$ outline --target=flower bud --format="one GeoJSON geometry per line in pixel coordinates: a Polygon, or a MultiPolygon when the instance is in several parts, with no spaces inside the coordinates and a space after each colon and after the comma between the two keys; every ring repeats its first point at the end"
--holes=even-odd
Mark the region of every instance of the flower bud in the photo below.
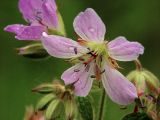
{"type": "Polygon", "coordinates": [[[60,94],[64,92],[65,90],[65,86],[64,86],[60,83],[57,81],[55,79],[53,83],[46,83],[39,85],[33,89],[31,90],[34,92],[41,93],[42,94],[46,94],[51,93],[60,94]]]}
{"type": "Polygon", "coordinates": [[[76,117],[77,109],[76,103],[74,97],[72,86],[65,86],[58,81],[54,80],[54,82],[52,83],[42,84],[33,89],[32,91],[35,92],[43,94],[45,94],[46,95],[42,97],[37,104],[36,109],[37,110],[43,110],[45,113],[45,118],[48,120],[59,118],[65,118],[65,120],[72,120],[76,117]]]}
{"type": "Polygon", "coordinates": [[[147,70],[143,69],[141,70],[135,70],[129,73],[127,77],[133,84],[134,82],[135,87],[136,85],[137,91],[139,96],[146,94],[152,94],[156,95],[158,94],[158,90],[160,85],[160,83],[158,79],[154,74],[147,70]]]}
{"type": "Polygon", "coordinates": [[[28,58],[37,59],[45,58],[49,56],[49,55],[43,47],[41,43],[33,43],[35,44],[31,44],[21,48],[17,48],[18,54],[28,58]]]}
{"type": "Polygon", "coordinates": [[[45,120],[43,113],[44,112],[38,111],[35,112],[33,107],[31,106],[29,107],[28,108],[27,106],[25,115],[24,120],[45,120]]]}

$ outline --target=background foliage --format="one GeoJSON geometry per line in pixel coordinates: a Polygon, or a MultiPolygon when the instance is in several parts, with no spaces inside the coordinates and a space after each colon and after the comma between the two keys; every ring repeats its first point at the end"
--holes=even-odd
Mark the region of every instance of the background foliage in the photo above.
{"type": "MultiPolygon", "coordinates": [[[[0,2],[0,120],[22,120],[24,113],[25,105],[35,104],[39,96],[31,93],[31,89],[42,82],[51,81],[55,78],[59,78],[63,70],[67,68],[68,64],[60,60],[53,58],[40,61],[27,59],[23,57],[16,55],[15,48],[20,47],[27,44],[28,42],[19,41],[15,40],[13,36],[9,33],[4,32],[3,29],[6,25],[16,23],[25,23],[19,11],[17,6],[18,0],[6,0],[0,2]]],[[[120,35],[125,36],[130,40],[140,41],[145,47],[145,54],[140,58],[144,66],[156,74],[160,79],[160,72],[159,74],[160,66],[160,55],[159,51],[160,41],[159,42],[160,34],[160,1],[158,0],[57,0],[59,8],[64,19],[67,31],[68,36],[71,37],[76,38],[73,31],[72,22],[75,16],[81,11],[88,7],[92,7],[96,10],[103,20],[107,27],[107,34],[106,38],[110,40],[120,35]]],[[[127,112],[131,112],[131,107],[125,110],[121,110],[119,106],[113,103],[107,98],[105,115],[105,119],[110,120],[119,120],[127,112]]],[[[121,71],[126,74],[132,69],[134,68],[133,63],[121,64],[121,67],[127,68],[121,71]]],[[[95,95],[95,99],[99,97],[98,95],[95,95]]]]}

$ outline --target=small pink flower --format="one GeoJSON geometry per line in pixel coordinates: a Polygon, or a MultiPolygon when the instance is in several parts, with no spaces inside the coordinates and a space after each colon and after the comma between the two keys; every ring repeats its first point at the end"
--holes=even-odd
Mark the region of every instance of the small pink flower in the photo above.
{"type": "Polygon", "coordinates": [[[94,10],[89,7],[85,12],[81,12],[75,19],[73,24],[75,31],[78,35],[80,37],[77,42],[71,39],[59,36],[53,35],[48,35],[45,33],[43,33],[42,42],[44,47],[48,52],[51,56],[61,58],[69,59],[77,64],[75,65],[64,72],[61,77],[64,81],[66,85],[70,84],[74,84],[74,91],[77,96],[87,96],[92,86],[93,80],[101,80],[108,96],[115,102],[122,105],[126,105],[134,101],[137,96],[137,92],[135,86],[130,82],[115,68],[119,67],[115,60],[124,61],[129,61],[136,60],[140,54],[143,54],[144,48],[140,43],[136,42],[131,42],[127,41],[125,37],[119,37],[110,42],[104,41],[104,37],[106,32],[106,29],[104,24],[100,18],[94,10]]]}
{"type": "Polygon", "coordinates": [[[15,38],[19,40],[40,40],[41,37],[43,32],[47,32],[49,28],[50,29],[52,30],[58,29],[58,22],[57,11],[57,7],[55,1],[56,0],[19,0],[19,7],[20,11],[23,15],[24,19],[28,22],[29,25],[25,25],[19,24],[8,25],[4,30],[8,32],[12,32],[16,34],[15,38]]]}

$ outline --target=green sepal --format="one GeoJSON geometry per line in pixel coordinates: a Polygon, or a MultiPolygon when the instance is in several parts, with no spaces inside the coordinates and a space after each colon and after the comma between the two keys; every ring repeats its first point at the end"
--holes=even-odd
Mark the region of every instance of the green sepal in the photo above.
{"type": "Polygon", "coordinates": [[[18,48],[17,49],[18,55],[21,55],[28,58],[35,59],[40,59],[49,57],[49,55],[45,49],[43,47],[41,43],[34,43],[29,45],[28,45],[24,47],[18,48]]]}
{"type": "Polygon", "coordinates": [[[78,107],[79,113],[80,111],[81,116],[83,119],[84,120],[93,120],[93,116],[94,118],[93,113],[93,108],[91,103],[87,97],[77,97],[78,107]]]}
{"type": "Polygon", "coordinates": [[[122,118],[122,120],[152,120],[151,117],[150,119],[146,113],[132,113],[130,114],[129,114],[122,118]]]}
{"type": "Polygon", "coordinates": [[[52,93],[54,91],[53,86],[53,84],[48,84],[50,83],[46,84],[42,84],[32,89],[32,92],[36,92],[41,94],[45,94],[52,93]]]}
{"type": "Polygon", "coordinates": [[[77,108],[76,104],[74,100],[75,99],[69,99],[67,100],[66,100],[64,104],[65,106],[65,110],[66,120],[74,120],[72,119],[76,118],[77,108]]]}
{"type": "Polygon", "coordinates": [[[62,36],[66,36],[65,26],[61,15],[59,11],[57,11],[58,20],[59,20],[58,28],[53,29],[49,29],[48,32],[50,34],[62,36]]]}
{"type": "Polygon", "coordinates": [[[47,108],[47,106],[48,106],[50,102],[56,98],[56,95],[55,95],[51,93],[49,94],[48,94],[41,98],[37,104],[36,109],[39,110],[45,110],[43,109],[47,108]]]}
{"type": "MultiPolygon", "coordinates": [[[[49,105],[47,109],[46,110],[45,116],[47,120],[49,120],[53,119],[54,116],[55,118],[54,114],[58,105],[59,103],[60,105],[60,101],[58,99],[54,99],[49,105]]],[[[57,116],[56,113],[55,115],[57,116]]]]}

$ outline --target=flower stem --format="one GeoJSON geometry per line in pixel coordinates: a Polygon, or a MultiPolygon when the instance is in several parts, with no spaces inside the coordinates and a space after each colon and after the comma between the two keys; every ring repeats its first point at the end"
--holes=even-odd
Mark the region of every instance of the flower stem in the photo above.
{"type": "Polygon", "coordinates": [[[136,59],[138,60],[135,60],[136,69],[138,70],[142,70],[142,68],[143,68],[141,63],[140,60],[136,59]]]}
{"type": "Polygon", "coordinates": [[[100,107],[99,112],[98,120],[102,120],[103,118],[103,114],[104,110],[105,100],[106,94],[104,88],[102,91],[102,95],[100,103],[100,107]]]}

